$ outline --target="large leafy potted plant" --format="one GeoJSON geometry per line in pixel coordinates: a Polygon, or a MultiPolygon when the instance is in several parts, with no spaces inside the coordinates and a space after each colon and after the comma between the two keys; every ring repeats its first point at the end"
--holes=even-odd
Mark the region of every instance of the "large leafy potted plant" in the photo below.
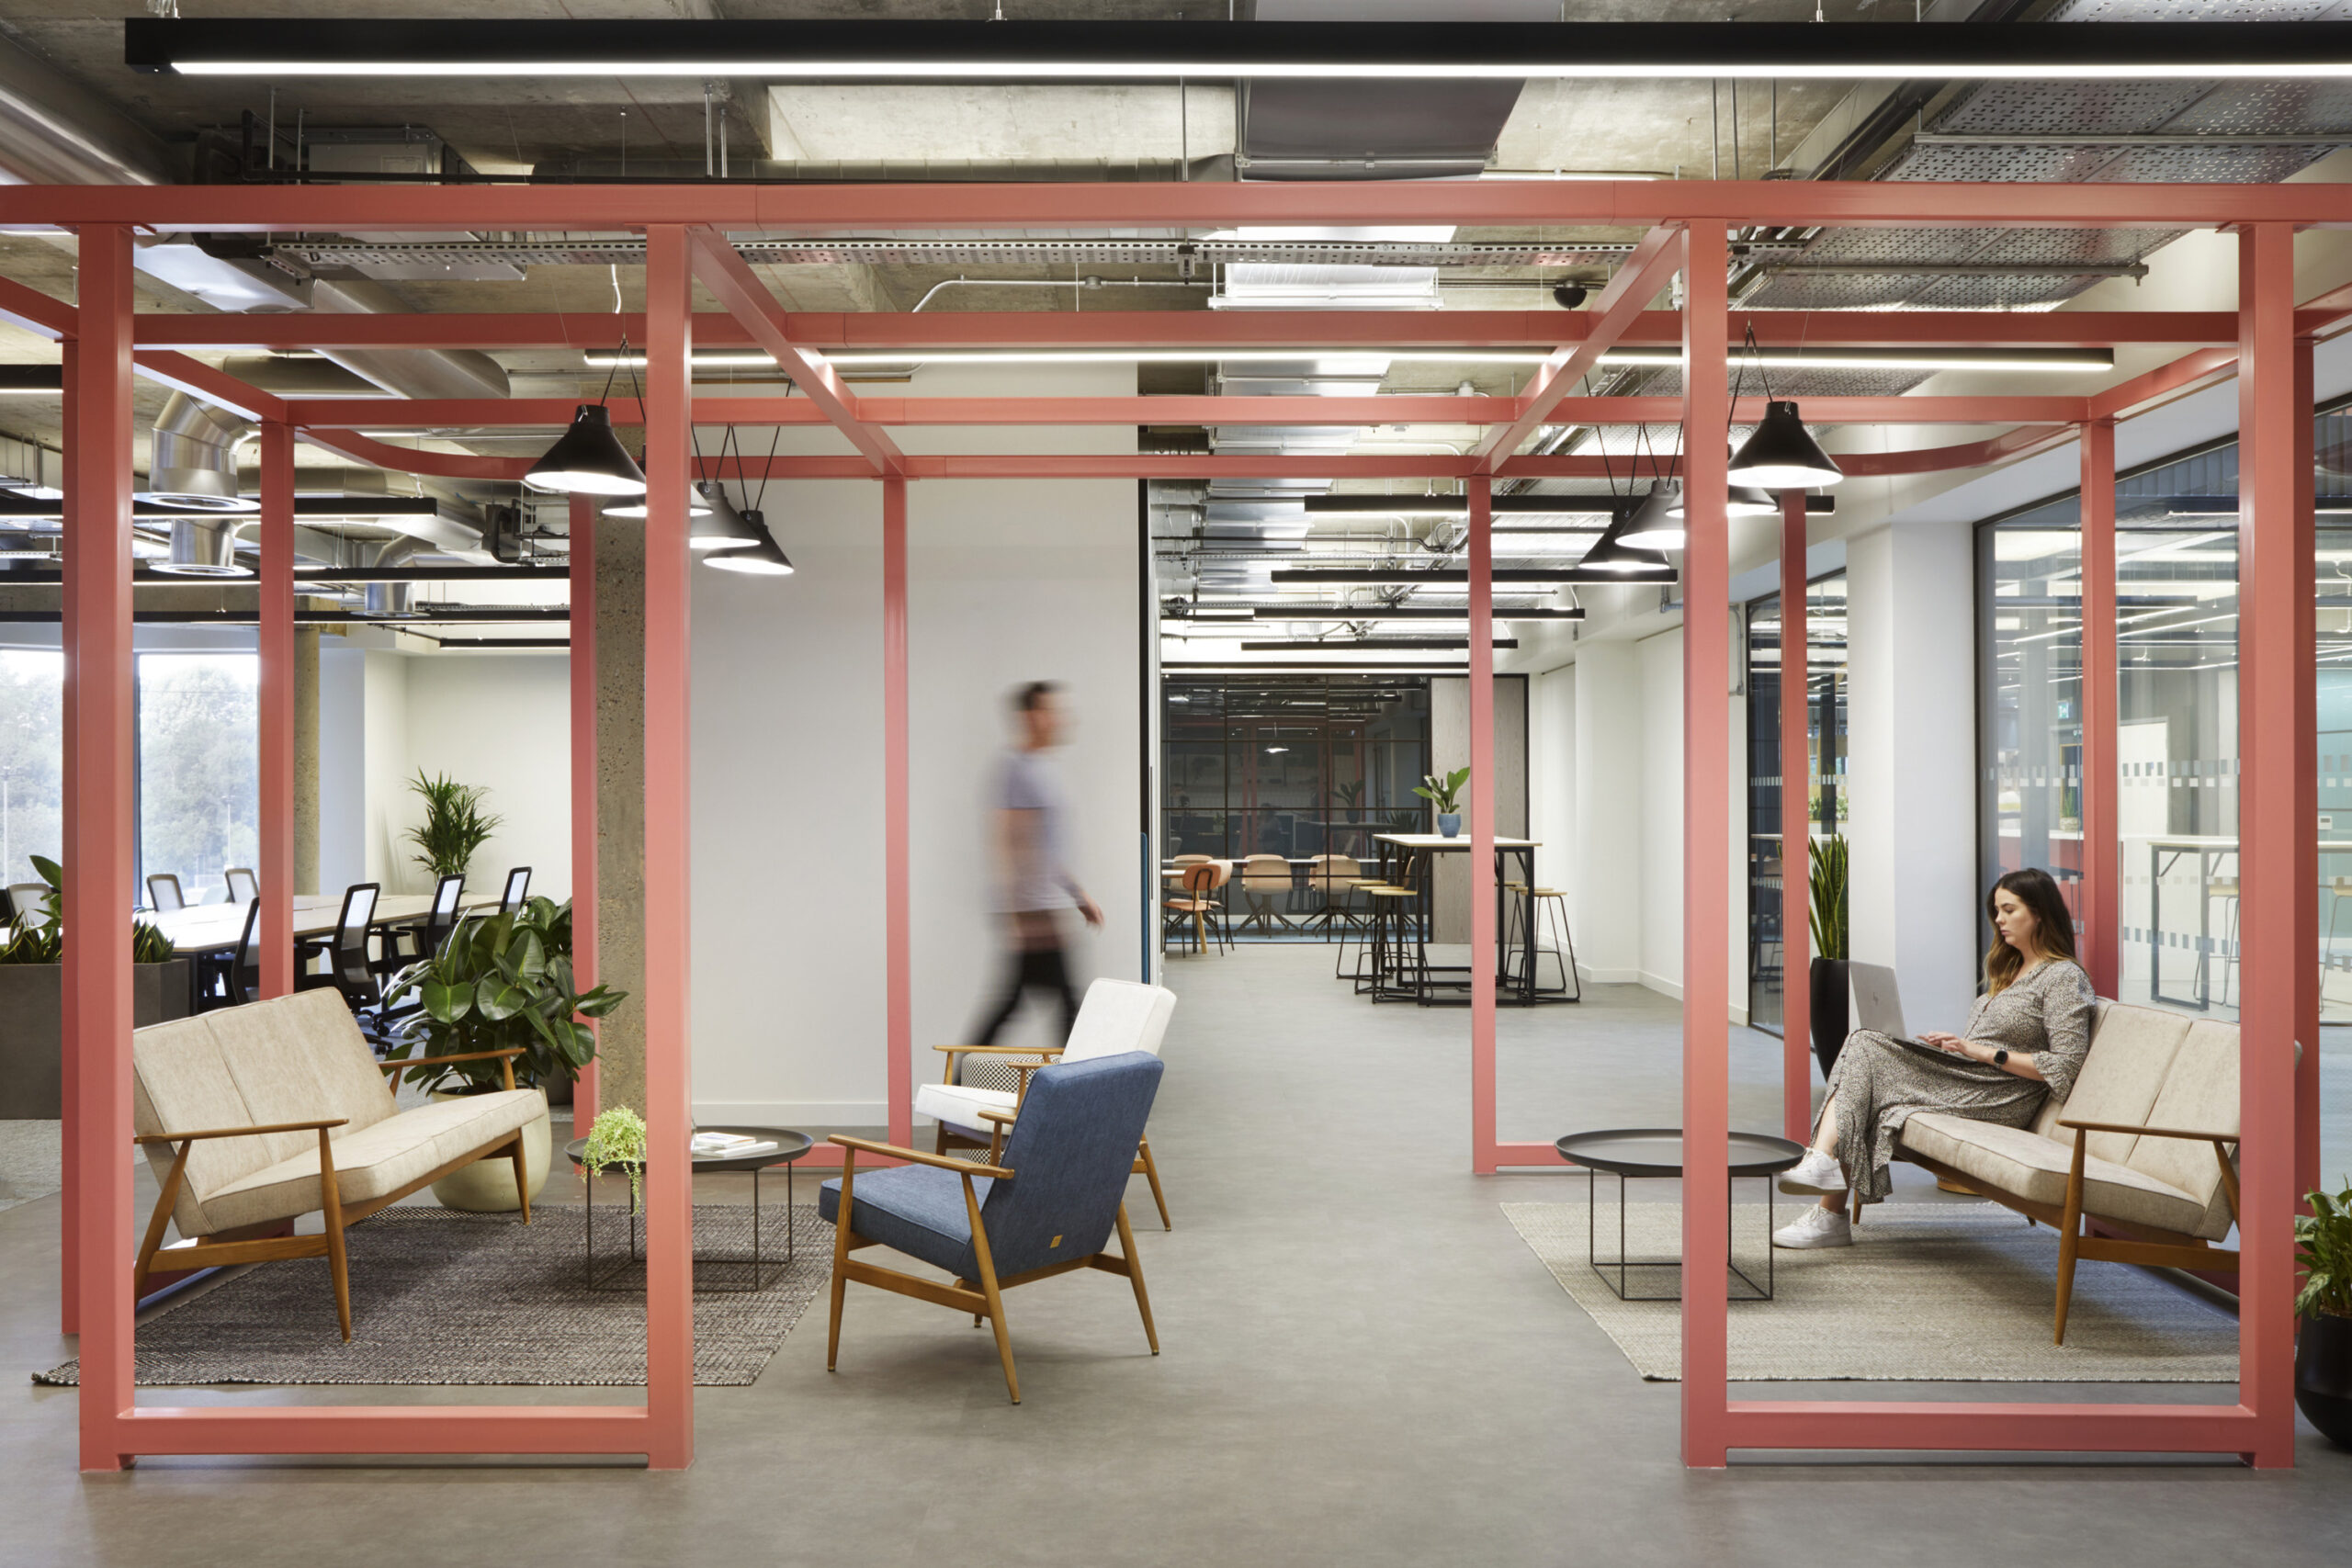
{"type": "Polygon", "coordinates": [[[1451,838],[1458,836],[1461,821],[1457,803],[1458,793],[1470,775],[1470,768],[1464,767],[1447,773],[1432,773],[1425,775],[1423,783],[1411,788],[1413,793],[1430,801],[1434,808],[1438,830],[1442,837],[1451,838]]]}
{"type": "MultiPolygon", "coordinates": [[[[1848,897],[1849,846],[1844,837],[1834,835],[1825,840],[1808,840],[1810,920],[1814,949],[1809,976],[1810,1012],[1813,1050],[1826,1080],[1834,1066],[1849,1029],[1849,1003],[1848,897]]],[[[1787,862],[1784,855],[1784,889],[1787,862]]]]}
{"type": "Polygon", "coordinates": [[[2311,1213],[2295,1218],[2295,1240],[2303,1279],[2295,1307],[2301,1320],[2296,1359],[2296,1402],[2312,1425],[2339,1447],[2352,1448],[2352,1181],[2344,1190],[2333,1196],[2316,1190],[2306,1195],[2311,1213]]]}
{"type": "MultiPolygon", "coordinates": [[[[54,1120],[62,1115],[63,904],[62,866],[37,854],[29,862],[48,888],[39,909],[17,909],[15,922],[0,928],[0,1120],[54,1120]]],[[[185,1016],[191,998],[187,960],[175,956],[173,942],[153,925],[135,919],[131,929],[133,1024],[142,1026],[185,1016]]]]}
{"type": "MultiPolygon", "coordinates": [[[[571,906],[534,897],[514,911],[459,920],[436,951],[400,971],[386,992],[388,1008],[412,1001],[419,1008],[387,1054],[395,1060],[520,1049],[513,1060],[516,1086],[546,1092],[550,1085],[570,1085],[596,1053],[596,1035],[581,1021],[606,1016],[627,995],[602,985],[583,993],[576,988],[571,956],[571,906]]],[[[447,1207],[485,1213],[519,1208],[512,1163],[484,1160],[434,1183],[435,1196],[447,1207]]],[[[403,1077],[445,1100],[503,1088],[500,1059],[409,1067],[403,1077]]],[[[536,1197],[545,1180],[550,1156],[549,1120],[545,1109],[524,1132],[529,1192],[536,1197]]]]}
{"type": "Polygon", "coordinates": [[[425,820],[404,835],[420,852],[412,857],[433,878],[465,874],[472,857],[503,822],[503,818],[482,811],[481,803],[488,794],[487,787],[461,784],[445,774],[429,777],[421,770],[408,786],[425,802],[425,820]]]}

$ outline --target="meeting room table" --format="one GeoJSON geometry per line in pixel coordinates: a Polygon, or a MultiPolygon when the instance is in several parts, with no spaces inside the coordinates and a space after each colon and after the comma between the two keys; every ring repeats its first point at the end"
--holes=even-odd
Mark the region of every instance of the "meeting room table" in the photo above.
{"type": "MultiPolygon", "coordinates": [[[[140,912],[140,917],[173,942],[175,957],[232,953],[243,939],[248,904],[238,901],[185,907],[176,910],[140,912]]],[[[296,942],[334,934],[340,919],[344,894],[297,895],[293,899],[292,934],[296,942]]],[[[370,922],[370,930],[382,931],[422,924],[431,915],[432,897],[421,895],[379,895],[370,922]]],[[[495,910],[499,900],[494,895],[461,897],[458,913],[473,915],[495,910]]],[[[196,1008],[197,966],[190,966],[190,1010],[196,1008]]]]}

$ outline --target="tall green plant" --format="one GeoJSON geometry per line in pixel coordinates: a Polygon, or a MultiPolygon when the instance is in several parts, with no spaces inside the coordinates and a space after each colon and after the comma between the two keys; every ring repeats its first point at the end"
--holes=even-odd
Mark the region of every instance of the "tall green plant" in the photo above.
{"type": "Polygon", "coordinates": [[[2303,1272],[2303,1281],[2296,1301],[2296,1313],[2308,1319],[2322,1314],[2352,1317],[2352,1180],[2335,1196],[2315,1190],[2306,1195],[2312,1213],[2296,1217],[2294,1233],[2299,1264],[2303,1272]]]}
{"type": "Polygon", "coordinates": [[[421,851],[412,858],[434,877],[465,874],[473,855],[503,822],[503,818],[481,810],[481,803],[488,794],[487,787],[461,784],[444,774],[428,778],[421,770],[408,786],[425,800],[425,820],[404,836],[421,851]]]}
{"type": "MultiPolygon", "coordinates": [[[[521,1048],[523,1055],[513,1060],[518,1087],[574,1078],[596,1053],[596,1035],[580,1020],[604,1017],[628,996],[602,985],[584,993],[576,991],[570,948],[571,906],[535,897],[515,911],[459,920],[435,953],[401,970],[385,994],[388,1006],[413,995],[422,1010],[387,1055],[395,1061],[521,1048]]],[[[475,1089],[494,1089],[503,1084],[499,1060],[408,1068],[407,1081],[434,1088],[464,1084],[475,1089]]]]}
{"type": "Polygon", "coordinates": [[[1810,840],[1810,921],[1815,956],[1840,961],[1849,958],[1848,886],[1849,855],[1847,840],[1835,834],[1826,840],[1810,840]]]}

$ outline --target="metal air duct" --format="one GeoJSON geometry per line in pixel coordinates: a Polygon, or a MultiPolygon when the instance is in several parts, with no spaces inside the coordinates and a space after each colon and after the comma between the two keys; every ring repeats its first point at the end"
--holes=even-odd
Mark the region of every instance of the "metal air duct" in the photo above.
{"type": "Polygon", "coordinates": [[[148,487],[137,498],[164,504],[221,512],[252,512],[258,504],[244,499],[239,490],[235,446],[257,430],[255,423],[180,392],[172,394],[153,427],[148,487]]]}
{"type": "MultiPolygon", "coordinates": [[[[401,616],[410,615],[413,583],[406,581],[371,581],[365,584],[365,611],[370,616],[401,616]]],[[[409,535],[384,543],[369,565],[379,568],[398,566],[420,555],[433,552],[430,543],[409,535]]]]}

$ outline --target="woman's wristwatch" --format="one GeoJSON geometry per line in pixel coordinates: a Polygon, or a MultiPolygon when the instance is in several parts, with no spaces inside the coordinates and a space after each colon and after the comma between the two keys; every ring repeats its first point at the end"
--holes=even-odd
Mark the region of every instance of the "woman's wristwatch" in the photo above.
{"type": "Polygon", "coordinates": [[[2004,1048],[1997,1048],[1991,1058],[1992,1064],[1997,1066],[2005,1066],[2009,1057],[2009,1053],[2004,1048]]]}

